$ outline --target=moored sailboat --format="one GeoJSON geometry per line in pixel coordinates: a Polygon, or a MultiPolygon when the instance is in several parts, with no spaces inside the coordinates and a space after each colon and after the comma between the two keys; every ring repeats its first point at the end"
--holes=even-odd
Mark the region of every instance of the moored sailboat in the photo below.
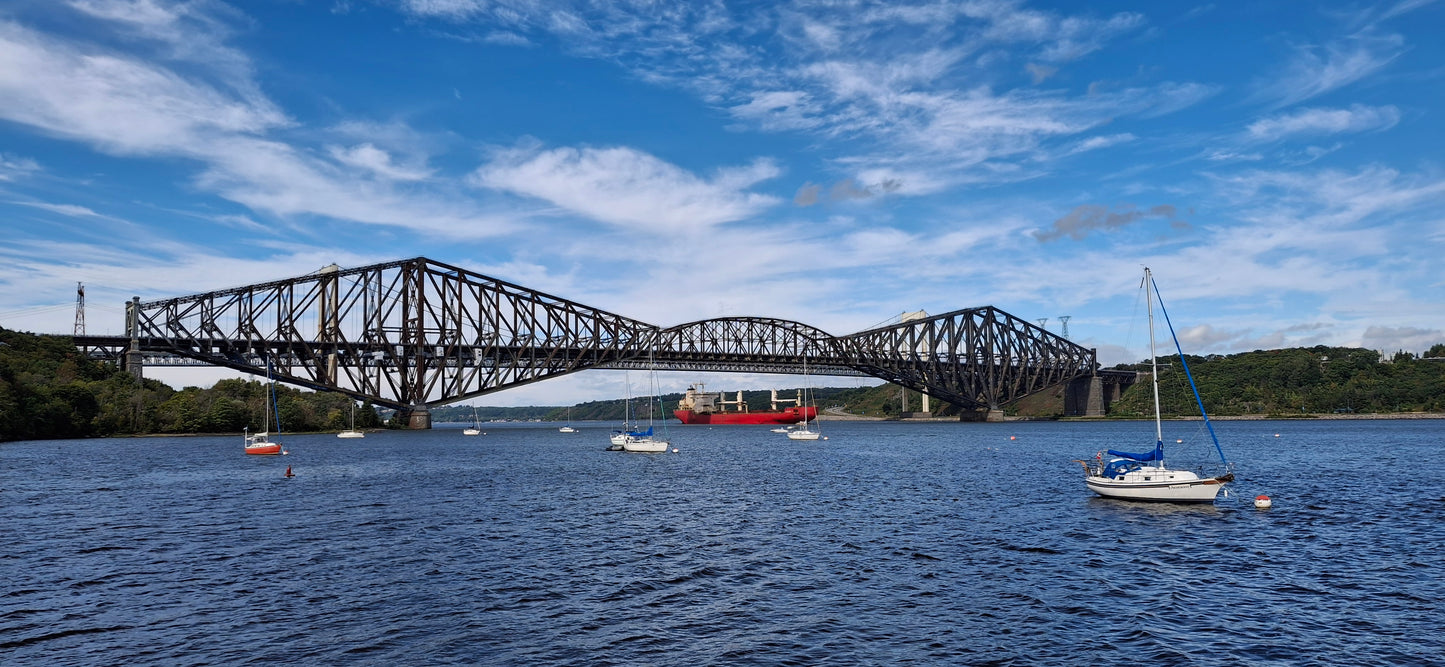
{"type": "Polygon", "coordinates": [[[474,420],[472,426],[463,430],[463,435],[470,436],[482,435],[480,428],[479,417],[478,419],[476,408],[473,408],[474,416],[474,420]]]}
{"type": "Polygon", "coordinates": [[[1225,484],[1234,480],[1231,464],[1225,458],[1203,404],[1153,279],[1150,270],[1145,267],[1144,284],[1148,306],[1150,346],[1152,371],[1151,375],[1156,429],[1156,445],[1153,451],[1138,453],[1127,452],[1111,449],[1106,452],[1113,458],[1106,463],[1101,452],[1093,462],[1081,461],[1086,473],[1085,481],[1088,488],[1101,496],[1128,500],[1185,503],[1212,503],[1225,484]],[[1218,476],[1204,477],[1192,471],[1166,467],[1164,456],[1159,391],[1157,356],[1155,352],[1153,306],[1156,300],[1165,319],[1187,379],[1224,470],[1218,476]]]}
{"type": "Polygon", "coordinates": [[[816,396],[812,391],[808,381],[807,368],[807,357],[805,353],[803,360],[803,369],[804,387],[801,400],[806,401],[807,405],[801,407],[812,415],[814,419],[812,425],[806,420],[789,428],[785,433],[790,440],[818,440],[821,436],[821,427],[817,425],[816,417],[817,413],[816,396]],[[818,427],[815,431],[813,427],[818,427]]]}
{"type": "Polygon", "coordinates": [[[366,436],[363,432],[356,430],[355,423],[355,402],[351,402],[350,426],[348,429],[338,433],[337,438],[363,438],[366,436]]]}
{"type": "Polygon", "coordinates": [[[656,381],[655,369],[650,369],[650,377],[651,389],[648,408],[649,426],[645,431],[635,431],[626,433],[621,444],[624,451],[633,452],[666,452],[670,443],[665,435],[661,436],[655,435],[653,427],[654,416],[654,408],[660,410],[656,381]]]}
{"type": "MultiPolygon", "coordinates": [[[[249,428],[245,428],[243,432],[244,453],[248,455],[283,455],[288,453],[280,441],[270,441],[270,435],[266,430],[253,435],[249,433],[249,428]]],[[[275,384],[271,372],[271,366],[268,360],[267,367],[268,394],[264,409],[263,426],[268,427],[273,409],[276,413],[276,436],[280,438],[281,428],[279,408],[276,404],[275,384]]]]}

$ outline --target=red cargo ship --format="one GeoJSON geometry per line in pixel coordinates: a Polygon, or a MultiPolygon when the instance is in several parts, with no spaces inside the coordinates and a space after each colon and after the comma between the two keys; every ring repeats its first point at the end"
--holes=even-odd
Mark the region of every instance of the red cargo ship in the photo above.
{"type": "Polygon", "coordinates": [[[776,389],[771,392],[771,410],[749,410],[740,390],[735,400],[729,401],[722,392],[706,393],[702,382],[689,387],[673,415],[685,424],[729,425],[734,424],[792,424],[816,418],[816,407],[802,406],[801,390],[796,399],[778,399],[776,389]],[[779,408],[779,403],[793,403],[791,407],[779,408]]]}

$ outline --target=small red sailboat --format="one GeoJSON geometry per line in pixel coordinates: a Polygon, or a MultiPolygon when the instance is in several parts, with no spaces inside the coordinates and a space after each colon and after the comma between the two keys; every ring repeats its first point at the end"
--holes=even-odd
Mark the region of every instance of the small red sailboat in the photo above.
{"type": "MultiPolygon", "coordinates": [[[[249,434],[249,427],[243,431],[244,449],[246,455],[283,455],[288,453],[280,442],[272,442],[269,438],[269,433],[263,431],[253,435],[249,434]]],[[[263,423],[269,425],[271,412],[275,406],[276,397],[274,381],[271,376],[271,366],[268,359],[267,368],[267,377],[269,385],[269,395],[265,405],[265,415],[263,423]]],[[[281,431],[279,412],[277,407],[276,412],[276,424],[278,438],[281,431]]]]}

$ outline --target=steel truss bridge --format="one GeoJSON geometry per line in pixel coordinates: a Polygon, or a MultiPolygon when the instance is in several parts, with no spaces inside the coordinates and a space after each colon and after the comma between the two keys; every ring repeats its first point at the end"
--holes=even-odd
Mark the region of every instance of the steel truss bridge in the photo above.
{"type": "Polygon", "coordinates": [[[970,308],[838,336],[799,322],[761,317],[720,318],[661,327],[421,257],[349,269],[329,267],[311,275],[194,295],[127,304],[126,337],[78,336],[75,343],[95,355],[120,361],[139,376],[141,365],[186,360],[264,376],[269,363],[278,381],[347,395],[427,418],[427,406],[446,404],[592,368],[779,373],[877,377],[972,411],[996,410],[1013,400],[1097,371],[1095,352],[991,306],[970,308]]]}

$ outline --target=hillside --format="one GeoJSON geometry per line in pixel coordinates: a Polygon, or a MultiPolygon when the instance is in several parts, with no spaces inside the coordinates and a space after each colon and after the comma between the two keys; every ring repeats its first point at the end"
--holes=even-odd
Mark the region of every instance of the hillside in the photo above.
{"type": "MultiPolygon", "coordinates": [[[[1374,350],[1318,346],[1311,348],[1263,350],[1224,356],[1186,357],[1209,415],[1292,415],[1318,413],[1353,413],[1445,412],[1445,359],[1416,357],[1403,352],[1384,362],[1374,350]]],[[[1167,415],[1198,415],[1182,366],[1177,358],[1160,358],[1160,410],[1167,415]]],[[[1148,381],[1132,386],[1110,409],[1110,416],[1147,415],[1153,413],[1148,381]]],[[[1436,345],[1428,354],[1435,356],[1445,352],[1445,345],[1436,345]]],[[[1148,363],[1120,367],[1147,372],[1148,363]]]]}

